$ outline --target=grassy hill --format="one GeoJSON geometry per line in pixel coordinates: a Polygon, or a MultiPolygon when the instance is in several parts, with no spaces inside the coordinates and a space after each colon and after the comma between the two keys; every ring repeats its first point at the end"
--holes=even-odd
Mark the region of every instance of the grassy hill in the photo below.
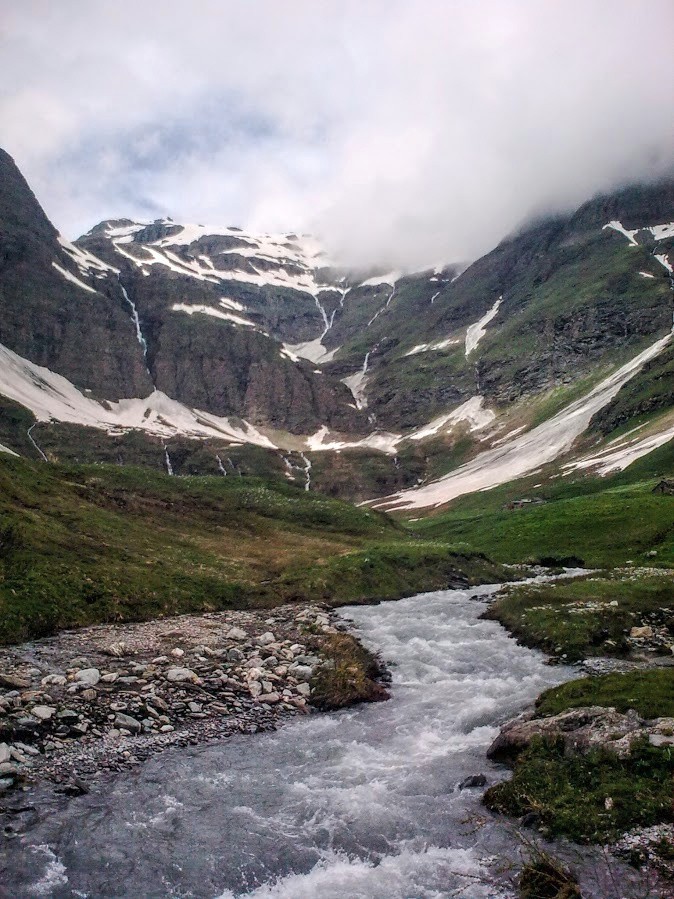
{"type": "Polygon", "coordinates": [[[496,580],[503,572],[477,553],[455,551],[443,541],[416,539],[385,515],[283,484],[252,478],[171,477],[146,469],[115,466],[76,466],[46,465],[0,455],[0,643],[50,634],[62,628],[98,622],[137,620],[183,612],[236,607],[269,606],[294,599],[339,602],[396,597],[419,590],[440,588],[463,578],[473,581],[496,580]]]}

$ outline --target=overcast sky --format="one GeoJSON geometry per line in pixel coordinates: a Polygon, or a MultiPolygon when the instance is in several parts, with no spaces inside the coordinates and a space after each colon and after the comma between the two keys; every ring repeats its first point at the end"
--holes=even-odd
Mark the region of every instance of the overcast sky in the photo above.
{"type": "Polygon", "coordinates": [[[350,263],[378,262],[406,266],[475,258],[533,214],[574,207],[596,192],[635,179],[656,177],[674,167],[674,107],[673,0],[357,0],[24,0],[4,3],[0,23],[0,143],[13,155],[57,228],[72,238],[110,216],[151,219],[168,214],[178,220],[270,230],[304,230],[320,234],[331,251],[350,263]]]}

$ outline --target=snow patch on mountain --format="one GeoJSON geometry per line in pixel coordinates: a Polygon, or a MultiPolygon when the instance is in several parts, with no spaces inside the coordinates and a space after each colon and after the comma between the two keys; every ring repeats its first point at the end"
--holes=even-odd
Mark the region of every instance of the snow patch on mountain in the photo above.
{"type": "Polygon", "coordinates": [[[77,266],[83,276],[93,276],[99,278],[106,277],[110,272],[118,276],[119,270],[100,259],[88,251],[76,246],[59,234],[56,238],[63,249],[77,266]]]}
{"type": "Polygon", "coordinates": [[[433,343],[418,344],[403,355],[406,357],[426,352],[438,351],[442,351],[452,346],[459,345],[462,341],[458,338],[447,338],[447,339],[433,343]]]}
{"type": "Polygon", "coordinates": [[[422,487],[407,490],[372,503],[378,508],[389,510],[407,510],[441,505],[464,494],[487,489],[518,478],[557,458],[571,448],[575,440],[587,427],[593,415],[607,404],[630,379],[651,359],[656,357],[672,339],[671,333],[657,341],[601,382],[587,394],[532,430],[477,455],[474,459],[445,476],[422,487]]]}
{"type": "Polygon", "coordinates": [[[606,448],[564,466],[565,473],[570,475],[571,471],[593,469],[600,477],[616,471],[621,471],[643,456],[674,439],[674,424],[670,424],[667,428],[644,437],[634,436],[632,432],[615,439],[606,448]]]}
{"type": "Polygon", "coordinates": [[[624,228],[620,221],[614,219],[603,226],[602,230],[612,229],[625,236],[632,246],[638,246],[638,243],[635,238],[638,229],[632,230],[628,230],[624,228]]]}
{"type": "Polygon", "coordinates": [[[451,430],[448,425],[452,426],[465,421],[470,425],[469,430],[473,432],[485,428],[495,420],[495,414],[492,410],[483,408],[484,396],[474,396],[449,413],[439,416],[420,429],[408,435],[404,439],[419,441],[438,434],[444,429],[451,430]]]}
{"type": "Polygon", "coordinates": [[[402,272],[395,270],[384,274],[372,277],[361,282],[360,286],[362,287],[377,286],[385,284],[394,287],[396,283],[402,276],[402,272]]]}
{"type": "Polygon", "coordinates": [[[368,380],[367,375],[369,364],[370,351],[368,351],[364,358],[363,364],[360,370],[354,374],[341,380],[350,390],[353,396],[357,409],[363,409],[367,407],[367,398],[365,394],[365,388],[368,380]]]}
{"type": "Polygon", "coordinates": [[[53,268],[61,274],[63,278],[84,290],[91,293],[97,293],[97,291],[92,287],[79,279],[66,269],[61,266],[56,262],[52,262],[53,268]]]}
{"type": "Polygon", "coordinates": [[[146,398],[123,399],[116,402],[98,401],[86,396],[64,377],[22,358],[0,344],[0,394],[17,402],[31,411],[39,421],[57,421],[74,423],[101,429],[113,433],[136,429],[165,438],[177,435],[222,439],[232,443],[249,443],[273,449],[275,445],[264,435],[247,422],[235,425],[225,418],[185,406],[156,390],[146,398]]]}
{"type": "Polygon", "coordinates": [[[475,349],[486,332],[486,327],[496,315],[502,302],[502,295],[493,305],[483,317],[467,328],[465,339],[465,353],[466,357],[475,349]]]}
{"type": "Polygon", "coordinates": [[[332,361],[340,346],[332,350],[328,350],[323,344],[320,337],[311,341],[295,344],[283,344],[284,350],[293,356],[308,360],[319,365],[332,361]]]}
{"type": "Polygon", "coordinates": [[[306,439],[306,450],[321,451],[336,451],[355,448],[369,448],[389,454],[396,454],[396,444],[401,440],[401,435],[384,432],[374,432],[366,437],[356,441],[331,439],[329,429],[323,425],[317,432],[306,439]]]}
{"type": "Polygon", "coordinates": [[[182,312],[191,315],[196,313],[205,315],[226,321],[231,324],[240,325],[247,327],[256,328],[255,323],[241,316],[228,312],[221,311],[213,307],[200,304],[196,304],[174,303],[170,309],[174,312],[182,312]]]}

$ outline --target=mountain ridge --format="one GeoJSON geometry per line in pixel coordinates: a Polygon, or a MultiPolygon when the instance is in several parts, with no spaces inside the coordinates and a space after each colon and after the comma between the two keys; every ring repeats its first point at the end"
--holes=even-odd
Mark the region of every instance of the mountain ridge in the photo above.
{"type": "MultiPolygon", "coordinates": [[[[212,228],[164,219],[146,223],[123,219],[103,221],[73,243],[59,236],[8,155],[0,161],[0,336],[3,364],[0,442],[12,451],[25,451],[27,429],[31,451],[47,455],[34,438],[47,439],[49,458],[108,458],[114,446],[121,461],[137,461],[124,433],[144,433],[142,459],[150,453],[168,467],[166,441],[181,442],[181,456],[199,471],[223,472],[222,450],[234,451],[245,470],[247,446],[264,452],[253,464],[302,485],[357,499],[371,499],[424,485],[505,444],[509,446],[585,396],[623,366],[631,372],[575,437],[579,459],[601,458],[612,435],[634,417],[646,418],[643,448],[668,434],[670,348],[666,339],[672,323],[671,261],[674,239],[674,180],[630,188],[590,200],[570,215],[542,221],[509,237],[471,265],[450,264],[419,272],[349,271],[331,264],[317,242],[305,234],[253,234],[234,227],[212,228]],[[11,405],[29,410],[28,419],[11,405]]],[[[554,459],[570,449],[564,439],[554,459]]],[[[636,439],[627,449],[639,452],[636,439]]]]}

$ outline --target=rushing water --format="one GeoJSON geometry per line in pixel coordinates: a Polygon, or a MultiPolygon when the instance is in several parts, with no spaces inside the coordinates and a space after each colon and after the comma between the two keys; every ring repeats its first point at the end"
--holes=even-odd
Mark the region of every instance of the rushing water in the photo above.
{"type": "Polygon", "coordinates": [[[486,813],[479,803],[480,789],[457,789],[464,777],[484,771],[490,784],[506,775],[505,770],[486,761],[484,752],[503,720],[518,712],[546,687],[570,677],[571,670],[545,666],[543,655],[517,645],[497,623],[480,620],[483,601],[496,587],[482,587],[467,591],[445,591],[344,611],[365,643],[380,650],[393,667],[393,698],[387,702],[290,722],[277,732],[233,739],[194,749],[169,750],[136,770],[116,777],[43,819],[22,839],[10,843],[8,896],[98,897],[189,897],[209,899],[246,896],[285,899],[430,899],[459,896],[469,899],[494,899],[513,895],[503,868],[517,854],[518,840],[512,827],[486,813]]]}

